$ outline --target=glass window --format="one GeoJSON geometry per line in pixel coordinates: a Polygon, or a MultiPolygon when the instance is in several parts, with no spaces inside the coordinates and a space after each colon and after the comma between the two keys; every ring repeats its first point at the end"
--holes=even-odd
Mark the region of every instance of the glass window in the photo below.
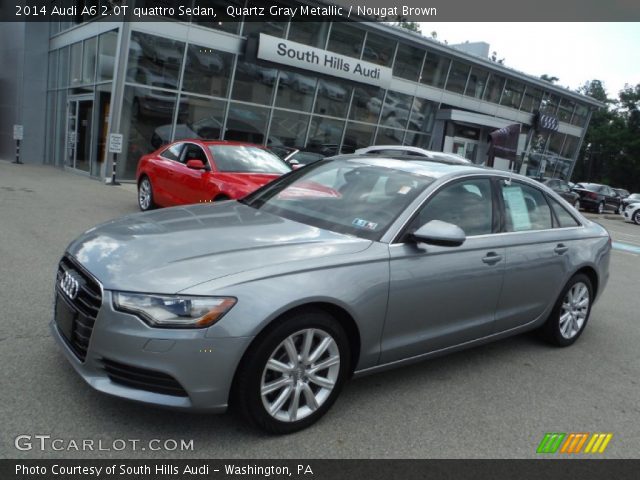
{"type": "Polygon", "coordinates": [[[495,74],[491,74],[489,78],[486,90],[484,95],[484,99],[489,102],[498,103],[500,99],[505,82],[505,78],[495,74]]]}
{"type": "Polygon", "coordinates": [[[431,137],[430,135],[417,133],[415,132],[407,131],[404,140],[404,145],[415,146],[427,149],[430,147],[430,143],[431,137]]]}
{"type": "MultiPolygon", "coordinates": [[[[377,145],[402,145],[405,133],[405,130],[389,128],[390,127],[381,127],[377,130],[376,138],[374,144],[377,145]]],[[[398,154],[397,150],[395,154],[398,154]]]]}
{"type": "Polygon", "coordinates": [[[243,201],[251,207],[298,222],[320,228],[374,240],[378,240],[395,219],[433,180],[432,178],[382,167],[366,165],[355,165],[336,160],[328,160],[314,163],[271,184],[271,186],[252,194],[243,201]]]}
{"type": "Polygon", "coordinates": [[[573,100],[562,98],[560,102],[558,113],[558,120],[565,122],[570,122],[575,106],[575,102],[573,100]]]}
{"type": "Polygon", "coordinates": [[[577,137],[571,135],[567,135],[561,152],[561,156],[568,158],[573,158],[576,152],[578,143],[580,139],[577,137]]]}
{"type": "Polygon", "coordinates": [[[491,186],[490,179],[470,179],[453,183],[440,190],[419,212],[415,219],[411,222],[408,231],[413,232],[430,221],[439,220],[456,225],[462,229],[467,236],[483,235],[492,233],[493,220],[491,186]]]}
{"type": "Polygon", "coordinates": [[[588,113],[588,108],[584,105],[578,104],[575,110],[571,120],[571,124],[581,127],[585,125],[588,113]]]}
{"type": "Polygon", "coordinates": [[[49,53],[48,66],[48,89],[55,89],[57,86],[57,77],[58,71],[57,73],[58,61],[58,50],[54,50],[49,53]]]}
{"type": "Polygon", "coordinates": [[[187,49],[187,54],[182,87],[184,91],[219,97],[227,97],[228,95],[230,73],[233,63],[233,55],[229,53],[218,51],[214,49],[191,44],[187,49]]]}
{"type": "Polygon", "coordinates": [[[443,88],[445,83],[449,67],[450,61],[449,59],[441,56],[432,52],[427,52],[427,53],[421,77],[421,82],[438,88],[443,88]]]}
{"type": "Polygon", "coordinates": [[[425,53],[425,51],[421,49],[402,44],[399,44],[393,69],[393,75],[413,81],[418,81],[420,71],[425,53]]]}
{"type": "Polygon", "coordinates": [[[168,88],[173,90],[177,90],[185,43],[166,38],[138,32],[132,32],[129,50],[127,73],[127,80],[145,84],[156,87],[168,88]]]}
{"type": "Polygon", "coordinates": [[[560,155],[561,153],[565,135],[561,133],[555,132],[551,132],[550,139],[547,151],[555,154],[560,155]]]}
{"type": "Polygon", "coordinates": [[[395,53],[396,42],[389,37],[384,37],[380,35],[369,32],[366,41],[362,57],[363,60],[381,65],[386,67],[390,67],[395,53]]]}
{"type": "Polygon", "coordinates": [[[291,169],[286,164],[275,155],[265,149],[251,146],[223,145],[210,145],[209,149],[213,156],[213,160],[218,170],[224,172],[269,173],[288,173],[291,169]]]}
{"type": "Polygon", "coordinates": [[[392,91],[387,91],[387,94],[384,100],[380,124],[391,128],[406,129],[411,114],[413,98],[411,96],[392,91]]]}
{"type": "Polygon", "coordinates": [[[82,83],[82,42],[79,42],[71,45],[70,64],[69,72],[70,76],[69,81],[71,86],[78,85],[82,83]]]}
{"type": "Polygon", "coordinates": [[[555,225],[557,227],[563,228],[579,226],[580,224],[567,210],[567,209],[558,202],[552,198],[548,197],[548,200],[552,208],[559,225],[555,225]]]}
{"type": "Polygon", "coordinates": [[[229,107],[226,129],[224,139],[260,144],[265,143],[264,133],[267,128],[268,112],[267,108],[253,106],[232,102],[229,107]]]}
{"type": "Polygon", "coordinates": [[[275,105],[279,107],[310,112],[313,104],[317,83],[317,78],[311,76],[295,72],[280,70],[279,86],[276,95],[275,105]]]}
{"type": "Polygon", "coordinates": [[[345,117],[351,96],[352,88],[347,82],[321,79],[318,83],[318,90],[315,108],[315,113],[337,117],[345,117]]]}
{"type": "Polygon", "coordinates": [[[501,187],[505,208],[506,229],[510,232],[533,230],[540,230],[552,228],[551,211],[543,193],[535,188],[514,181],[510,186],[503,183],[501,187]]]}
{"type": "MultiPolygon", "coordinates": [[[[213,140],[222,138],[222,132],[225,109],[228,102],[221,100],[216,100],[194,96],[180,95],[180,109],[178,115],[178,121],[175,128],[173,140],[177,140],[187,138],[197,138],[213,140]]],[[[167,138],[169,133],[169,129],[165,130],[158,129],[155,131],[163,136],[161,143],[167,143],[167,138]]]]}
{"type": "Polygon", "coordinates": [[[98,54],[98,81],[112,80],[114,71],[117,42],[118,35],[116,31],[111,31],[101,34],[99,37],[98,54]]]}
{"type": "Polygon", "coordinates": [[[334,119],[318,116],[312,116],[307,145],[307,149],[313,151],[329,156],[339,153],[339,148],[345,124],[343,120],[334,119]]]}
{"type": "Polygon", "coordinates": [[[288,39],[303,44],[319,48],[324,49],[327,37],[329,26],[329,22],[304,22],[291,22],[289,28],[288,39]]]}
{"type": "Polygon", "coordinates": [[[350,114],[350,119],[371,123],[377,123],[379,117],[382,104],[381,99],[384,95],[384,90],[375,87],[359,85],[353,88],[353,97],[350,114]]]}
{"type": "Polygon", "coordinates": [[[363,124],[349,121],[347,124],[343,143],[341,153],[351,153],[357,149],[369,146],[372,144],[373,137],[375,130],[375,125],[363,124]]]}
{"type": "Polygon", "coordinates": [[[178,143],[169,147],[162,151],[161,156],[165,158],[170,160],[179,161],[184,144],[182,143],[178,143]]]}
{"type": "Polygon", "coordinates": [[[437,104],[428,100],[417,97],[415,97],[412,103],[411,115],[408,127],[411,130],[422,132],[431,133],[434,124],[436,111],[437,111],[437,104]]]}
{"type": "Polygon", "coordinates": [[[244,0],[198,0],[197,5],[203,8],[213,8],[216,14],[215,21],[206,20],[212,17],[210,16],[201,16],[197,15],[192,17],[194,23],[200,25],[210,28],[225,31],[231,33],[238,33],[241,22],[241,19],[237,18],[236,19],[232,18],[227,15],[227,6],[240,7],[244,7],[244,0]]]}
{"type": "Polygon", "coordinates": [[[179,162],[186,164],[190,160],[200,160],[203,164],[208,165],[208,159],[206,154],[203,149],[199,145],[192,143],[185,143],[185,147],[179,162]]]}
{"type": "Polygon", "coordinates": [[[559,98],[556,94],[546,93],[541,104],[540,111],[543,113],[551,115],[555,115],[559,104],[559,98]]]}
{"type": "Polygon", "coordinates": [[[465,90],[467,79],[469,75],[470,69],[469,65],[454,61],[451,67],[446,86],[446,90],[456,93],[462,94],[465,90]]]}
{"type": "Polygon", "coordinates": [[[465,95],[481,99],[483,95],[487,82],[488,76],[488,72],[477,68],[478,67],[472,67],[465,92],[465,95]]]}
{"type": "Polygon", "coordinates": [[[270,145],[284,145],[284,146],[301,148],[304,146],[307,129],[310,117],[309,115],[278,110],[274,110],[272,117],[269,135],[270,145]]]}
{"type": "Polygon", "coordinates": [[[95,83],[95,72],[97,60],[97,36],[84,41],[83,54],[82,83],[95,83]]]}
{"type": "Polygon", "coordinates": [[[125,89],[121,121],[122,131],[125,136],[124,142],[126,149],[122,161],[118,161],[118,176],[123,179],[134,179],[137,165],[140,157],[160,147],[165,144],[170,142],[170,133],[176,101],[176,93],[147,88],[140,86],[133,86],[127,85],[125,89]]]}
{"type": "Polygon", "coordinates": [[[356,26],[355,22],[341,23],[343,22],[334,22],[332,25],[327,49],[334,52],[351,57],[360,58],[362,47],[364,42],[365,32],[356,26]]]}
{"type": "Polygon", "coordinates": [[[268,105],[271,104],[274,87],[277,78],[278,70],[274,68],[269,68],[258,65],[253,61],[245,61],[239,58],[237,64],[232,95],[232,99],[268,105]]]}
{"type": "Polygon", "coordinates": [[[517,109],[519,108],[524,90],[524,84],[510,79],[508,79],[500,103],[501,105],[517,109]]]}
{"type": "Polygon", "coordinates": [[[69,84],[69,45],[59,50],[58,61],[58,70],[57,68],[58,77],[57,88],[66,88],[69,84]]]}
{"type": "Polygon", "coordinates": [[[526,86],[524,96],[521,107],[521,110],[532,113],[536,110],[539,109],[543,94],[542,90],[531,86],[526,86]]]}

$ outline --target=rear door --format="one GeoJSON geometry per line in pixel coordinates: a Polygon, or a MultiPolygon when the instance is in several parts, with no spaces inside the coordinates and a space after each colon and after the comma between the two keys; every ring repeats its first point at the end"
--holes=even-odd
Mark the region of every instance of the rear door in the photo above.
{"type": "Polygon", "coordinates": [[[474,178],[455,181],[443,187],[419,210],[407,229],[408,233],[433,220],[440,220],[458,225],[465,231],[467,238],[460,247],[446,247],[420,244],[404,239],[390,246],[390,286],[387,316],[383,334],[381,364],[430,352],[486,336],[491,330],[503,280],[505,260],[504,236],[494,234],[497,230],[492,188],[490,178],[474,178]]]}
{"type": "Polygon", "coordinates": [[[498,305],[494,332],[504,331],[524,325],[539,318],[557,298],[567,277],[570,267],[569,257],[573,254],[572,249],[578,248],[573,239],[576,231],[570,232],[554,229],[554,216],[544,193],[531,185],[515,181],[507,182],[502,180],[498,182],[500,190],[500,199],[503,205],[503,226],[506,251],[506,264],[504,276],[504,284],[498,305]]]}
{"type": "Polygon", "coordinates": [[[176,205],[179,201],[175,191],[175,182],[176,170],[178,166],[184,145],[181,141],[169,146],[154,158],[154,166],[151,180],[154,189],[154,193],[161,204],[165,206],[176,205]]]}

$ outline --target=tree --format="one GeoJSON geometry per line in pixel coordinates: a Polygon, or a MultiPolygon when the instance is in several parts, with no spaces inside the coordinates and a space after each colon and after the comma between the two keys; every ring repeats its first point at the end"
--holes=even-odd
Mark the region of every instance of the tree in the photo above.
{"type": "Polygon", "coordinates": [[[546,74],[542,74],[540,77],[540,79],[548,82],[553,84],[559,80],[559,78],[555,76],[550,76],[546,74]]]}
{"type": "Polygon", "coordinates": [[[420,26],[418,22],[414,22],[408,21],[404,18],[400,16],[398,18],[398,22],[394,23],[394,25],[407,30],[417,33],[421,34],[421,30],[420,26]]]}

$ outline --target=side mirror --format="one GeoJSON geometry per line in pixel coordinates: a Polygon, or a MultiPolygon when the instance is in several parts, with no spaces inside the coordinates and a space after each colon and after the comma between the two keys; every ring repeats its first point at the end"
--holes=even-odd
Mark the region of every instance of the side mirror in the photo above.
{"type": "Polygon", "coordinates": [[[188,160],[186,164],[187,168],[198,170],[202,170],[206,168],[204,163],[201,160],[197,159],[190,159],[192,160],[188,160]]]}
{"type": "Polygon", "coordinates": [[[466,235],[462,229],[456,225],[438,220],[432,220],[421,227],[410,236],[417,241],[433,245],[454,247],[462,245],[466,239],[466,235]]]}

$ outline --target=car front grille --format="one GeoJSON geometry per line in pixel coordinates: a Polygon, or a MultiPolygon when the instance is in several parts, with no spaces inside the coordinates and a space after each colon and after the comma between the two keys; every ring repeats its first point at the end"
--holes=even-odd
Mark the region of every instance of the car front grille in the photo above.
{"type": "Polygon", "coordinates": [[[188,397],[187,393],[177,380],[165,373],[129,365],[103,358],[102,362],[104,369],[112,382],[132,388],[168,395],[180,397],[188,397]]]}
{"type": "Polygon", "coordinates": [[[102,301],[102,293],[100,285],[95,279],[74,260],[68,256],[64,256],[59,264],[56,280],[56,302],[66,302],[72,316],[69,327],[65,329],[61,328],[60,319],[57,317],[58,327],[67,343],[75,354],[81,361],[85,360],[92,332],[102,301]],[[61,280],[67,271],[77,280],[79,287],[74,299],[62,290],[61,280]]]}

